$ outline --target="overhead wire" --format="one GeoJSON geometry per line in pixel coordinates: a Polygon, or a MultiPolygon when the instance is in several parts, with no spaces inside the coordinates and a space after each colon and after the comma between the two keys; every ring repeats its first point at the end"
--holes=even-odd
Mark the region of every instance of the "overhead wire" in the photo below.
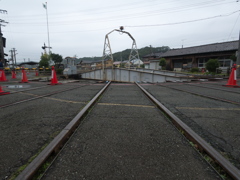
{"type": "Polygon", "coordinates": [[[170,23],[160,24],[144,25],[137,25],[133,26],[125,25],[125,27],[146,27],[159,26],[174,25],[189,23],[194,22],[206,20],[212,19],[216,18],[229,16],[238,12],[240,12],[240,10],[236,11],[235,11],[228,14],[215,16],[204,18],[192,20],[179,22],[170,23]]]}
{"type": "Polygon", "coordinates": [[[233,26],[233,28],[232,28],[228,37],[227,39],[228,41],[237,23],[240,16],[240,12],[233,26]]]}
{"type": "MultiPolygon", "coordinates": [[[[119,5],[104,6],[104,8],[99,7],[95,8],[85,9],[81,9],[77,11],[74,12],[70,11],[72,12],[67,11],[59,13],[49,13],[49,15],[54,16],[58,15],[57,16],[59,17],[52,17],[55,18],[60,18],[65,17],[71,15],[69,16],[74,16],[79,13],[85,13],[85,12],[93,14],[97,14],[104,13],[102,14],[107,14],[111,12],[115,12],[124,10],[133,9],[136,11],[136,9],[144,7],[145,8],[149,6],[156,6],[156,4],[153,4],[153,3],[147,6],[142,4],[147,2],[148,3],[150,2],[148,1],[144,0],[142,1],[138,1],[134,3],[128,3],[120,5],[119,5]],[[132,4],[135,7],[127,7],[132,4]],[[100,13],[98,12],[100,11],[100,13]],[[122,7],[124,8],[121,8],[122,7]]],[[[45,16],[42,14],[37,14],[39,15],[34,15],[28,16],[30,15],[26,15],[20,16],[22,15],[15,16],[11,16],[11,18],[17,18],[15,19],[22,18],[33,18],[45,16]]],[[[162,2],[159,4],[166,4],[164,3],[174,2],[175,0],[172,1],[162,2]]],[[[219,0],[221,1],[223,0],[219,0]]]]}
{"type": "MultiPolygon", "coordinates": [[[[124,27],[136,28],[137,27],[146,27],[163,26],[176,25],[190,23],[201,21],[208,20],[216,18],[225,17],[229,16],[238,12],[240,12],[240,10],[237,11],[236,11],[226,14],[220,15],[204,18],[192,20],[179,22],[168,23],[160,24],[143,25],[124,25],[124,27]]],[[[97,31],[109,29],[110,28],[100,28],[102,29],[97,29],[91,30],[89,29],[83,30],[67,31],[70,32],[80,32],[93,31],[97,31]]],[[[37,33],[21,32],[14,32],[17,33],[34,34],[46,34],[44,33],[37,33]]],[[[50,32],[53,33],[66,33],[64,32],[50,32]]],[[[237,21],[236,21],[234,26],[235,26],[237,21]]],[[[240,13],[239,15],[238,18],[240,15],[240,13]]]]}
{"type": "MultiPolygon", "coordinates": [[[[217,18],[229,16],[238,12],[240,12],[240,10],[237,11],[236,11],[226,14],[220,15],[209,17],[198,19],[186,21],[179,22],[167,23],[163,24],[159,24],[143,25],[125,25],[125,27],[147,27],[160,26],[175,25],[189,23],[201,21],[217,18]]],[[[102,29],[98,29],[90,30],[85,30],[71,31],[67,31],[70,32],[79,32],[90,31],[94,31],[105,30],[106,28],[102,29]]],[[[42,33],[31,33],[34,34],[44,34],[42,33]]],[[[53,32],[56,33],[62,33],[60,32],[53,32]]],[[[27,31],[26,33],[28,33],[27,31]]]]}
{"type": "MultiPolygon", "coordinates": [[[[136,13],[137,12],[125,14],[125,16],[119,15],[109,17],[89,18],[88,19],[84,18],[75,20],[57,21],[58,22],[51,21],[51,17],[50,19],[51,23],[51,26],[62,25],[68,25],[74,23],[93,23],[101,21],[101,22],[106,21],[113,21],[127,19],[139,18],[143,17],[154,16],[164,14],[173,13],[200,8],[204,8],[212,6],[225,4],[227,3],[215,4],[217,3],[209,5],[208,3],[214,1],[206,1],[203,3],[199,3],[177,7],[169,8],[164,10],[164,9],[153,10],[149,11],[144,11],[136,13]]],[[[16,22],[18,23],[12,22],[12,24],[25,24],[25,25],[29,24],[43,26],[45,25],[45,22],[40,23],[35,21],[34,23],[32,22],[25,23],[23,22],[16,22]]],[[[224,0],[221,0],[218,2],[222,1],[224,0]]]]}
{"type": "MultiPolygon", "coordinates": [[[[69,17],[81,15],[81,13],[85,13],[87,15],[91,15],[90,17],[86,18],[79,18],[74,20],[70,20],[50,21],[50,26],[74,25],[81,24],[83,25],[91,23],[101,22],[118,21],[123,20],[140,18],[154,16],[163,15],[171,13],[176,13],[184,11],[188,11],[198,9],[206,8],[214,6],[231,4],[234,1],[218,0],[207,0],[195,3],[191,0],[187,5],[178,5],[171,7],[165,7],[156,9],[146,10],[146,8],[143,10],[139,9],[143,7],[150,7],[158,5],[158,6],[162,4],[158,2],[153,5],[146,6],[146,1],[139,1],[143,3],[137,6],[132,2],[127,5],[127,3],[120,6],[116,6],[112,5],[110,6],[106,6],[106,8],[94,11],[94,8],[90,9],[85,9],[85,11],[79,12],[74,14],[74,13],[67,14],[63,13],[59,14],[58,13],[52,14],[50,12],[50,20],[61,18],[65,16],[69,17]],[[91,16],[98,15],[105,15],[105,14],[109,16],[102,17],[100,16],[97,18],[92,18],[91,16]],[[120,15],[114,14],[119,11],[123,13],[120,15]],[[114,12],[110,17],[109,15],[110,12],[114,12]],[[115,10],[108,7],[116,8],[115,10]],[[136,11],[128,11],[133,9],[136,11]]],[[[9,21],[10,22],[9,26],[10,28],[20,24],[21,24],[23,28],[24,25],[46,26],[45,18],[45,14],[39,14],[30,16],[33,17],[35,22],[31,22],[26,16],[19,16],[19,18],[15,17],[18,22],[14,22],[12,15],[9,21]],[[38,21],[42,19],[42,22],[38,21]]],[[[189,23],[217,18],[228,16],[232,14],[224,14],[226,15],[221,15],[203,18],[192,20],[172,23],[160,24],[148,25],[144,27],[158,26],[175,25],[186,23],[189,23]]],[[[79,33],[84,32],[105,30],[110,28],[97,29],[85,28],[87,29],[75,30],[68,30],[57,32],[51,32],[51,34],[71,32],[79,33]]],[[[44,32],[37,32],[35,31],[31,32],[27,32],[26,27],[23,33],[19,31],[15,32],[10,29],[11,33],[16,33],[37,34],[47,34],[44,32]]],[[[134,27],[145,26],[143,25],[138,25],[132,26],[125,25],[125,27],[134,27]]],[[[176,1],[164,1],[163,3],[169,3],[169,5],[176,1]]],[[[240,11],[234,11],[233,14],[240,11]]]]}

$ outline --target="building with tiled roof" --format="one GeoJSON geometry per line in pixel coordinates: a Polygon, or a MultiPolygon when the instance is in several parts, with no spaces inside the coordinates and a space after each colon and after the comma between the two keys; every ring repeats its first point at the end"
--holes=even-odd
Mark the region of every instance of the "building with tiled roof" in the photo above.
{"type": "Polygon", "coordinates": [[[225,70],[231,66],[233,62],[235,56],[238,49],[238,42],[240,41],[231,41],[229,42],[217,43],[198,46],[183,48],[176,49],[172,49],[164,53],[159,55],[154,61],[158,63],[157,59],[164,58],[167,60],[167,69],[170,70],[176,70],[189,69],[195,67],[201,68],[205,68],[205,66],[206,62],[210,59],[218,59],[220,66],[223,70],[225,70]]]}

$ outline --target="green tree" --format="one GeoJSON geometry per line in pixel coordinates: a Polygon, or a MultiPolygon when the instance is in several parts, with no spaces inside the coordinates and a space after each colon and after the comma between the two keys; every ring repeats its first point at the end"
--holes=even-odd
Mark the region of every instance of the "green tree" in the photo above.
{"type": "MultiPolygon", "coordinates": [[[[145,56],[152,53],[158,53],[165,52],[171,49],[167,46],[163,46],[161,47],[146,47],[139,49],[138,50],[139,55],[140,59],[145,56]]],[[[124,50],[120,52],[113,53],[113,57],[114,61],[128,60],[129,58],[129,54],[130,56],[131,49],[127,49],[125,50],[124,50]]]]}
{"type": "Polygon", "coordinates": [[[55,64],[60,64],[61,63],[63,59],[61,55],[52,53],[51,56],[52,61],[53,60],[55,64]]]}
{"type": "Polygon", "coordinates": [[[41,59],[39,63],[39,66],[41,67],[45,66],[43,67],[49,67],[49,62],[50,58],[48,54],[42,54],[41,59]]]}
{"type": "Polygon", "coordinates": [[[167,69],[165,68],[166,66],[166,59],[165,58],[161,58],[159,62],[159,66],[163,67],[161,68],[163,69],[167,69]]]}
{"type": "Polygon", "coordinates": [[[230,59],[232,59],[234,61],[238,60],[237,59],[236,55],[234,54],[233,53],[230,57],[230,59]]]}
{"type": "Polygon", "coordinates": [[[206,69],[210,72],[215,73],[217,68],[219,67],[219,63],[217,59],[209,59],[206,64],[206,69]]]}

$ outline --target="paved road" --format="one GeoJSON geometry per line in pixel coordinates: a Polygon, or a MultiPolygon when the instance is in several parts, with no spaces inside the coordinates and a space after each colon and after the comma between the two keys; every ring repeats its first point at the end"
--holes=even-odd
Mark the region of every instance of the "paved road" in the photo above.
{"type": "Polygon", "coordinates": [[[112,84],[79,127],[77,131],[58,157],[43,179],[89,179],[165,179],[221,179],[218,176],[165,117],[149,100],[140,90],[135,84],[112,84]]]}

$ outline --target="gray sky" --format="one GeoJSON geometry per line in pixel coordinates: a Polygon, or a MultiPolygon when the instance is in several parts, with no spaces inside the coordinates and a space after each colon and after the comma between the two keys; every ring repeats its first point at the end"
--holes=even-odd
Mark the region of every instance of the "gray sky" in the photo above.
{"type": "MultiPolygon", "coordinates": [[[[62,55],[64,59],[67,56],[87,57],[98,56],[102,56],[105,36],[109,32],[122,26],[135,38],[138,48],[146,47],[150,45],[154,47],[165,46],[172,48],[176,48],[187,47],[226,41],[238,40],[240,27],[240,4],[239,0],[123,0],[119,1],[107,0],[48,0],[47,4],[50,44],[53,52],[62,55]]],[[[2,27],[3,36],[7,38],[5,53],[11,54],[8,51],[13,48],[17,48],[17,61],[20,62],[24,60],[39,61],[42,51],[42,47],[44,43],[48,44],[46,9],[43,8],[43,4],[47,1],[33,0],[0,0],[0,9],[7,10],[7,14],[0,14],[0,19],[10,22],[4,27],[2,27]]],[[[132,48],[132,40],[125,34],[122,35],[117,32],[112,32],[109,36],[113,53],[132,48]]]]}

